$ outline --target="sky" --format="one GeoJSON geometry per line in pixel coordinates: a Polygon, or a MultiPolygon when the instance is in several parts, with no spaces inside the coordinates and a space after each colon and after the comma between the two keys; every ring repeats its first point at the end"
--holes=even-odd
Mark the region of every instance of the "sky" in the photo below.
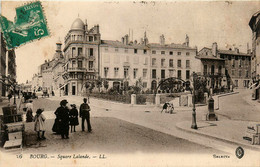
{"type": "MultiPolygon", "coordinates": [[[[230,1],[192,1],[194,2],[186,1],[143,2],[107,1],[100,2],[94,1],[42,1],[42,4],[48,24],[51,35],[45,38],[26,44],[15,49],[16,54],[17,74],[17,82],[23,83],[32,78],[33,74],[38,72],[38,66],[43,63],[45,59],[52,59],[55,52],[56,42],[60,39],[64,44],[64,37],[68,32],[73,22],[77,17],[81,18],[84,23],[87,18],[89,28],[97,24],[100,25],[101,39],[106,40],[120,40],[124,35],[129,33],[129,29],[133,30],[133,39],[138,41],[142,38],[145,30],[150,43],[159,43],[159,36],[164,34],[166,43],[183,43],[187,33],[190,39],[190,46],[197,46],[199,50],[204,47],[211,47],[213,42],[217,42],[220,49],[228,49],[232,46],[238,47],[241,52],[246,52],[247,42],[251,48],[252,43],[252,33],[248,24],[250,19],[253,14],[260,10],[260,1],[240,1],[236,2],[230,1]]],[[[13,21],[16,14],[15,8],[21,6],[27,2],[15,1],[2,1],[1,8],[2,15],[13,21]]]]}

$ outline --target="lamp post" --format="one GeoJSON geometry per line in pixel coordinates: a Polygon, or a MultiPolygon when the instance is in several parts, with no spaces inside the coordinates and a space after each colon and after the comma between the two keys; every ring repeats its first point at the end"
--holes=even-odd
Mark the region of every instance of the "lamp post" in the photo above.
{"type": "Polygon", "coordinates": [[[13,84],[14,88],[14,105],[16,105],[16,82],[14,80],[14,86],[13,84]]]}
{"type": "Polygon", "coordinates": [[[192,97],[193,101],[193,107],[192,111],[193,109],[192,114],[192,123],[191,128],[194,129],[199,129],[197,128],[196,119],[196,115],[195,100],[195,86],[197,75],[194,71],[193,73],[193,93],[192,91],[193,95],[193,99],[192,97]]]}

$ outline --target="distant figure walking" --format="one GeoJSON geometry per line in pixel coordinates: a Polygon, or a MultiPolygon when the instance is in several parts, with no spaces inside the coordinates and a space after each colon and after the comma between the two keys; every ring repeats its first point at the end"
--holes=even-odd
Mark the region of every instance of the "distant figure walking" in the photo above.
{"type": "Polygon", "coordinates": [[[44,135],[45,133],[45,120],[46,120],[45,116],[41,113],[45,110],[43,109],[38,109],[36,113],[36,115],[34,119],[35,123],[35,131],[36,131],[38,136],[38,140],[44,140],[46,139],[44,135]],[[42,132],[42,134],[40,137],[40,132],[42,132]]]}
{"type": "Polygon", "coordinates": [[[32,122],[33,120],[33,103],[32,105],[33,100],[30,100],[29,103],[28,102],[25,106],[26,110],[26,122],[32,122]]]}
{"type": "Polygon", "coordinates": [[[8,96],[9,104],[10,102],[11,97],[12,99],[12,93],[13,92],[9,91],[8,96]]]}
{"type": "Polygon", "coordinates": [[[166,114],[167,113],[173,114],[174,107],[175,106],[171,103],[166,102],[163,106],[163,108],[161,112],[162,114],[163,110],[166,114]]]}
{"type": "Polygon", "coordinates": [[[80,109],[80,116],[82,119],[82,131],[85,131],[84,123],[85,121],[86,120],[88,128],[88,132],[91,132],[92,130],[90,122],[90,114],[89,110],[90,112],[90,107],[87,103],[87,98],[84,98],[83,101],[84,103],[81,104],[80,109]]]}
{"type": "Polygon", "coordinates": [[[79,126],[78,115],[78,111],[75,104],[72,104],[71,106],[72,108],[69,113],[70,118],[71,132],[72,134],[72,130],[74,127],[74,132],[76,132],[75,128],[78,124],[79,126]]]}
{"type": "Polygon", "coordinates": [[[68,100],[62,100],[60,103],[61,106],[56,110],[57,116],[58,122],[59,120],[60,131],[62,139],[68,139],[69,137],[69,110],[67,106],[66,106],[68,102],[66,101],[68,100]]]}

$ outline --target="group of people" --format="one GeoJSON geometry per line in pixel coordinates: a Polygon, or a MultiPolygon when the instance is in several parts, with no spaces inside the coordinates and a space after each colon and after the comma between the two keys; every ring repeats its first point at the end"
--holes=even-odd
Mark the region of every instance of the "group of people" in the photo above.
{"type": "Polygon", "coordinates": [[[171,103],[168,102],[164,103],[161,113],[164,111],[166,113],[174,114],[173,113],[174,109],[174,105],[171,103]]]}
{"type": "MultiPolygon", "coordinates": [[[[78,112],[78,110],[75,104],[71,104],[71,109],[67,106],[68,102],[67,100],[62,100],[60,103],[60,107],[58,107],[54,113],[56,116],[53,127],[52,126],[52,131],[56,133],[56,134],[60,134],[62,139],[69,139],[69,130],[71,125],[71,133],[76,131],[76,126],[80,125],[79,124],[79,121],[78,116],[83,119],[82,120],[82,131],[85,131],[85,125],[84,127],[85,120],[87,123],[87,128],[88,132],[92,132],[92,130],[90,122],[90,107],[87,102],[87,98],[83,98],[83,102],[80,106],[80,112],[78,112]]],[[[32,100],[30,100],[26,105],[25,109],[26,113],[26,122],[30,122],[34,121],[34,129],[37,133],[38,137],[37,140],[45,140],[45,130],[46,132],[45,124],[46,117],[42,114],[44,110],[43,108],[37,109],[36,114],[37,115],[33,116],[33,107],[32,100]]]]}
{"type": "Polygon", "coordinates": [[[90,122],[90,108],[87,102],[87,99],[85,98],[84,97],[83,102],[80,106],[80,111],[79,113],[75,104],[72,104],[71,107],[73,108],[69,109],[67,106],[68,102],[67,100],[62,100],[60,103],[60,105],[55,112],[56,117],[52,130],[58,134],[61,134],[62,139],[68,139],[69,137],[69,128],[71,125],[71,134],[73,131],[76,132],[76,126],[79,125],[78,114],[82,119],[82,131],[85,131],[85,126],[84,128],[85,119],[87,123],[88,132],[91,132],[92,130],[90,122]]]}

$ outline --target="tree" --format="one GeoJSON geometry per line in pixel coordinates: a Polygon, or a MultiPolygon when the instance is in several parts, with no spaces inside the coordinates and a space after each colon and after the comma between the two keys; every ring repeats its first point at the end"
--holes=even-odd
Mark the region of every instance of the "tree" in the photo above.
{"type": "Polygon", "coordinates": [[[100,76],[99,76],[97,80],[96,81],[96,85],[100,93],[100,89],[102,86],[102,80],[100,76]]]}
{"type": "Polygon", "coordinates": [[[109,84],[107,80],[104,80],[103,85],[104,83],[104,88],[107,90],[109,86],[109,84]]]}

